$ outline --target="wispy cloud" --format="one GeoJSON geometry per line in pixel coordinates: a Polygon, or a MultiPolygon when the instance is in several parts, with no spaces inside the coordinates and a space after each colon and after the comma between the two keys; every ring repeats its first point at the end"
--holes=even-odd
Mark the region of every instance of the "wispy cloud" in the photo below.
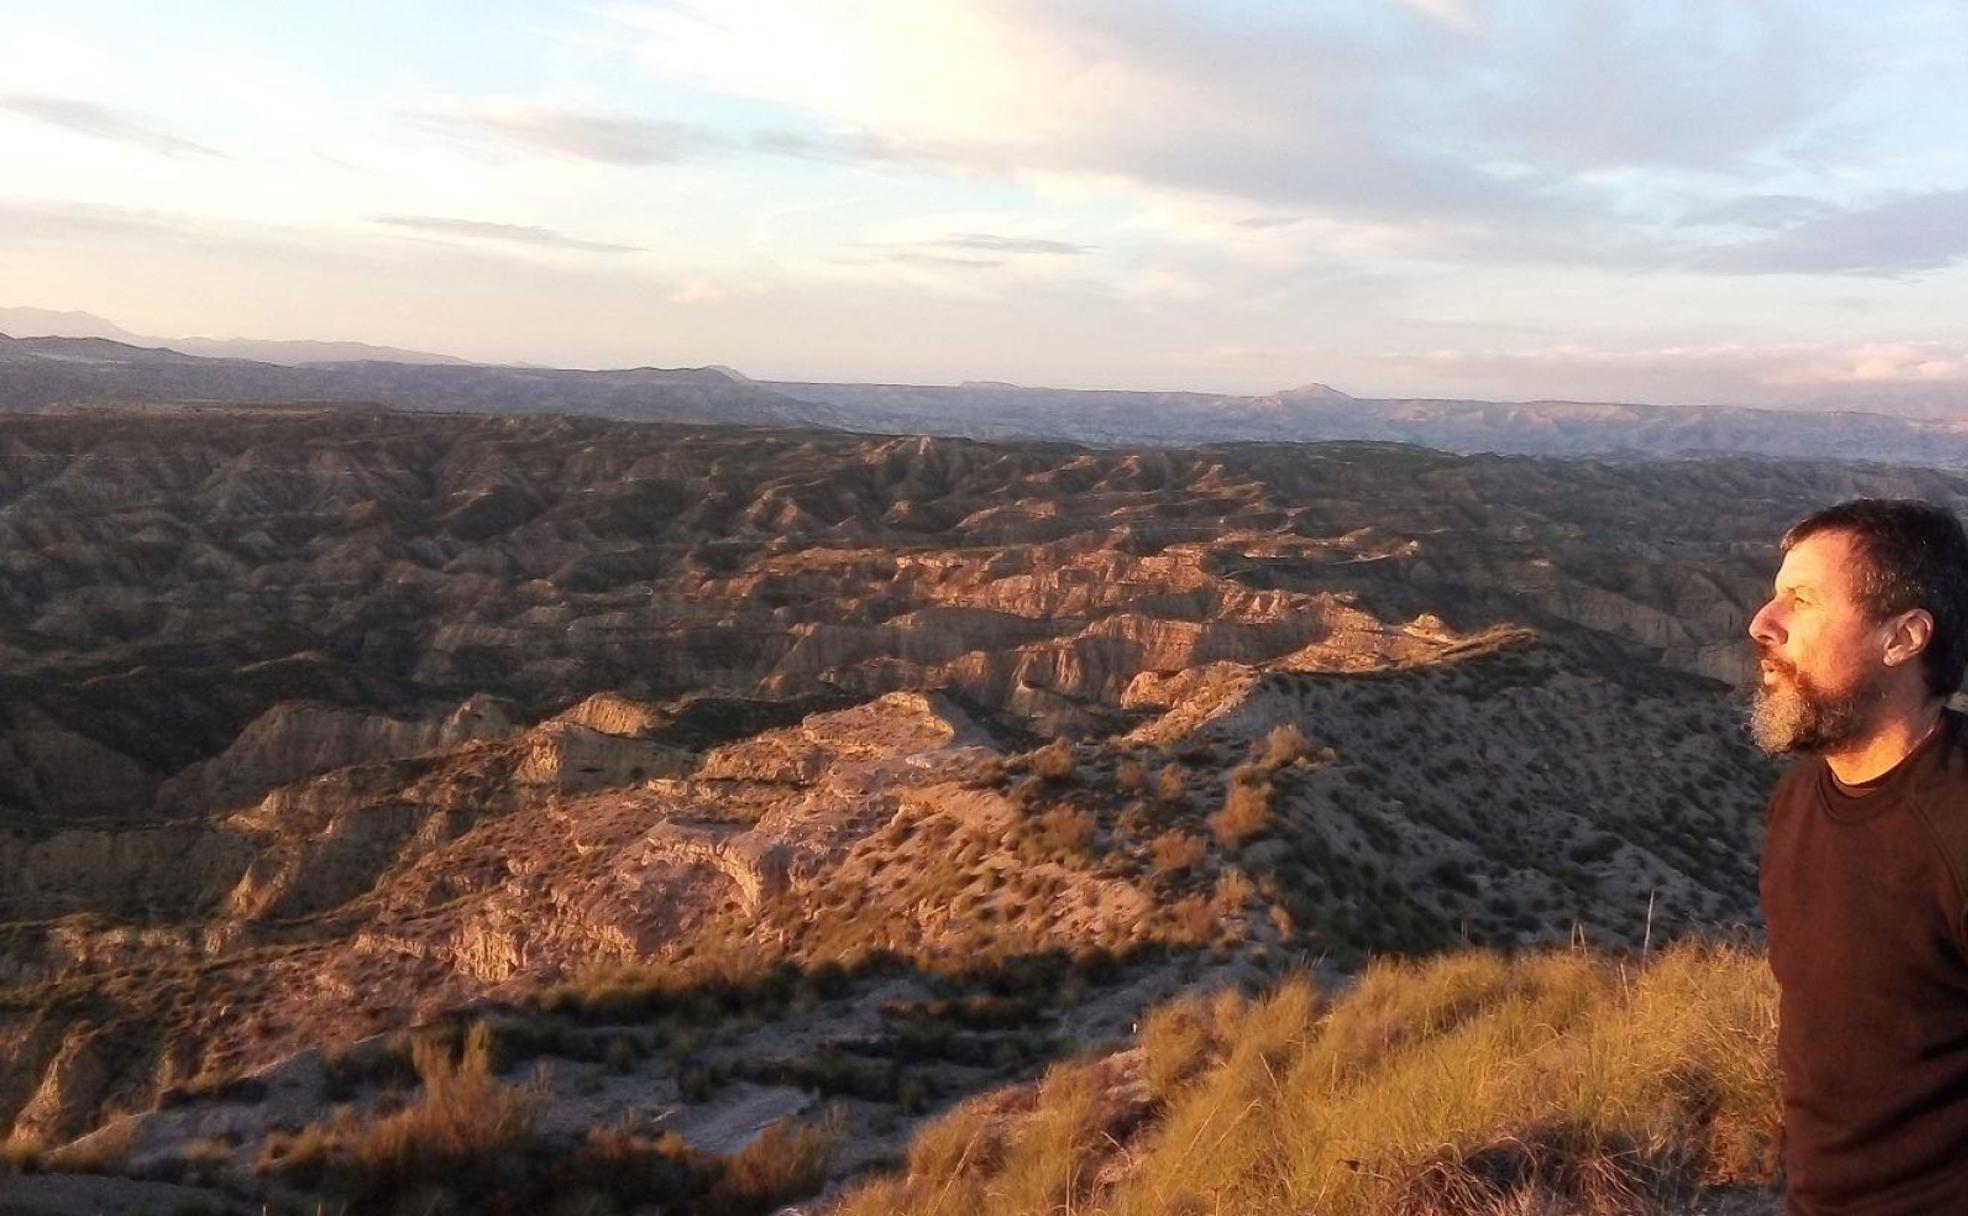
{"type": "Polygon", "coordinates": [[[608,253],[633,253],[642,251],[639,247],[579,238],[545,227],[447,217],[408,215],[377,215],[369,217],[371,222],[433,235],[477,239],[546,248],[608,253]]]}
{"type": "Polygon", "coordinates": [[[988,233],[961,233],[919,243],[926,246],[954,249],[974,250],[999,254],[1065,256],[1087,254],[1093,249],[1089,246],[1048,239],[1006,236],[988,233]]]}
{"type": "Polygon", "coordinates": [[[443,134],[476,142],[497,144],[532,153],[618,165],[644,165],[673,163],[720,146],[722,141],[706,129],[693,125],[644,119],[622,114],[576,110],[546,105],[488,102],[409,112],[407,116],[414,124],[443,134]]]}
{"type": "Polygon", "coordinates": [[[116,143],[169,157],[224,157],[223,153],[213,148],[178,136],[158,126],[141,114],[81,99],[43,94],[13,93],[0,96],[0,110],[88,137],[116,143]]]}
{"type": "Polygon", "coordinates": [[[716,156],[754,154],[824,162],[932,162],[938,159],[936,152],[878,132],[846,130],[814,132],[785,129],[729,131],[698,124],[653,119],[618,111],[580,109],[534,102],[478,101],[407,111],[404,116],[415,126],[463,142],[535,155],[632,167],[676,164],[716,156]]]}
{"type": "Polygon", "coordinates": [[[1941,268],[1968,257],[1968,190],[1945,190],[1902,197],[1867,208],[1838,210],[1790,227],[1773,236],[1722,248],[1702,257],[1703,268],[1718,272],[1765,274],[1838,274],[1891,276],[1941,268]]]}
{"type": "Polygon", "coordinates": [[[1474,29],[1478,23],[1477,15],[1465,0],[1396,0],[1401,6],[1421,14],[1439,23],[1461,29],[1474,29]]]}

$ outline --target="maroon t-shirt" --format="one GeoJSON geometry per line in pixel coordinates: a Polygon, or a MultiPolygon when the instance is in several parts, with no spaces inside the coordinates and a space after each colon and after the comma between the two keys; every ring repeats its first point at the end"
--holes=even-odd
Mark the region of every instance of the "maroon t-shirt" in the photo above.
{"type": "Polygon", "coordinates": [[[1806,758],[1787,771],[1773,794],[1760,878],[1771,964],[1781,991],[1777,1040],[1785,1123],[1788,1212],[1791,1216],[1963,1216],[1968,1213],[1968,937],[1963,886],[1950,864],[1945,838],[1968,839],[1968,742],[1962,715],[1949,712],[1937,730],[1889,773],[1861,787],[1841,786],[1821,757],[1806,758]]]}

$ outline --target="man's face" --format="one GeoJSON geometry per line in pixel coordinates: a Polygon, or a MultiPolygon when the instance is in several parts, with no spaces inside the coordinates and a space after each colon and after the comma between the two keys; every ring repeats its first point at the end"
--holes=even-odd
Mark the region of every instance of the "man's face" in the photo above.
{"type": "Polygon", "coordinates": [[[1773,596],[1754,617],[1748,629],[1757,646],[1760,678],[1753,700],[1749,724],[1758,745],[1768,753],[1832,750],[1863,735],[1881,698],[1888,669],[1883,660],[1884,628],[1868,620],[1856,597],[1861,558],[1848,533],[1820,532],[1798,542],[1786,555],[1775,580],[1773,596]]]}

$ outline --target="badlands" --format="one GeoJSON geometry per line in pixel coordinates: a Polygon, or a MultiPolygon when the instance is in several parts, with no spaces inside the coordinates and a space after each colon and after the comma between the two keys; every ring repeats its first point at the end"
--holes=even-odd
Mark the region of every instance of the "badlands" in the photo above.
{"type": "MultiPolygon", "coordinates": [[[[1258,991],[1291,973],[1343,993],[1370,960],[1586,945],[1620,955],[1692,938],[1756,943],[1755,857],[1772,765],[1746,744],[1733,689],[1746,672],[1742,628],[1764,594],[1783,525],[1828,500],[1868,492],[1963,503],[1968,481],[1942,471],[1737,458],[1654,462],[1469,455],[1372,442],[1137,448],[317,406],[162,406],[0,415],[0,1136],[36,1173],[0,1180],[0,1210],[480,1210],[469,1196],[576,1196],[587,1211],[636,1210],[638,1193],[582,1180],[643,1144],[690,1211],[767,1211],[914,1162],[910,1137],[971,1096],[1015,1093],[1064,1059],[1098,1058],[1133,1093],[1143,1015],[1182,994],[1258,991]],[[371,1130],[427,1111],[445,1086],[525,1112],[505,1172],[455,1192],[400,1160],[378,1181],[371,1130]],[[765,1157],[806,1163],[784,1186],[734,1183],[765,1157]]],[[[1143,1096],[1109,1139],[1152,1123],[1143,1096]]]]}

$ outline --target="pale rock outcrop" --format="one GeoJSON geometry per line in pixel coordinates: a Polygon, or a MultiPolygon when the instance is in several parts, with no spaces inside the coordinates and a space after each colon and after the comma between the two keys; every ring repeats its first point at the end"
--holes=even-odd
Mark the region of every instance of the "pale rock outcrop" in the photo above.
{"type": "Polygon", "coordinates": [[[892,692],[855,708],[811,715],[795,726],[770,731],[708,751],[696,776],[705,780],[741,780],[801,783],[810,781],[831,766],[842,762],[892,759],[932,750],[990,743],[990,736],[948,698],[936,693],[892,692]]]}
{"type": "Polygon", "coordinates": [[[556,719],[608,735],[636,737],[649,734],[663,724],[665,716],[658,707],[614,692],[598,692],[558,714],[556,719]]]}
{"type": "Polygon", "coordinates": [[[475,695],[439,718],[401,719],[334,706],[295,702],[280,703],[252,722],[222,754],[191,766],[168,781],[158,793],[159,810],[179,813],[244,806],[260,799],[269,789],[346,766],[452,749],[472,740],[505,738],[516,731],[510,707],[496,698],[475,695]]]}
{"type": "Polygon", "coordinates": [[[515,774],[518,781],[568,794],[619,786],[656,777],[673,777],[689,773],[698,763],[694,754],[648,740],[607,733],[567,720],[553,720],[528,731],[521,743],[523,754],[515,774]]]}

